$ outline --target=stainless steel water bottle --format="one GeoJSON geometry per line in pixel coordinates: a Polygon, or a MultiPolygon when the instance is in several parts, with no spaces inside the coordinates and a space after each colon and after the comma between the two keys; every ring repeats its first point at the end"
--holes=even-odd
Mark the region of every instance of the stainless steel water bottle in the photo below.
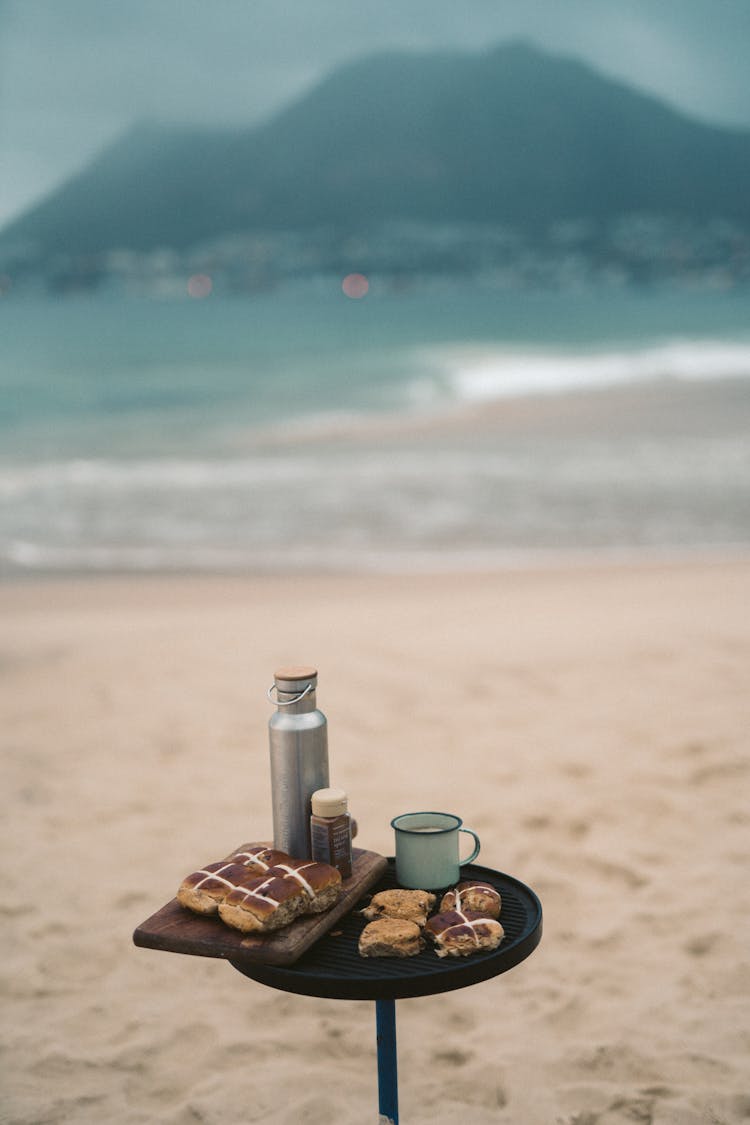
{"type": "Polygon", "coordinates": [[[311,858],[310,835],[311,796],[317,789],[329,787],[329,775],[326,716],[316,707],[317,670],[310,667],[286,667],[274,672],[274,683],[268,691],[269,698],[278,708],[269,721],[269,731],[274,847],[296,858],[311,858]]]}

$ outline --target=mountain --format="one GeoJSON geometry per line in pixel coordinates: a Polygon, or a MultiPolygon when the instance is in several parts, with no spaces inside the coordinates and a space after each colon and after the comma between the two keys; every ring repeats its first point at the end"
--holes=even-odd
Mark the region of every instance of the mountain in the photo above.
{"type": "Polygon", "coordinates": [[[0,245],[34,245],[43,257],[58,253],[81,255],[116,248],[185,247],[230,232],[253,229],[302,230],[326,225],[345,230],[365,230],[392,219],[426,222],[475,222],[506,224],[532,231],[564,219],[608,220],[621,215],[645,212],[701,222],[717,217],[750,225],[750,133],[695,122],[659,101],[606,78],[576,60],[550,55],[523,43],[507,43],[481,55],[449,51],[420,55],[390,52],[342,66],[310,92],[258,128],[227,130],[138,126],[127,133],[66,184],[8,226],[0,236],[0,245]]]}

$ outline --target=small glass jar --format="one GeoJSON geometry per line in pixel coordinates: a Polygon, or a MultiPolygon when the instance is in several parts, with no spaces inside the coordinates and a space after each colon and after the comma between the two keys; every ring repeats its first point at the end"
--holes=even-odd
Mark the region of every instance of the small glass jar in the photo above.
{"type": "Polygon", "coordinates": [[[311,800],[312,815],[310,819],[311,853],[313,860],[326,863],[337,868],[344,879],[352,875],[352,819],[348,811],[348,799],[345,791],[334,788],[325,788],[313,792],[311,800]]]}

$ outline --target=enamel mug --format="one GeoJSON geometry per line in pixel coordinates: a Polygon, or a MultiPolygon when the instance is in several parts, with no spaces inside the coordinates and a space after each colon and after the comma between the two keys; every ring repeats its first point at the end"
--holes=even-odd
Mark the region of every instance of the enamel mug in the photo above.
{"type": "Polygon", "coordinates": [[[396,871],[398,884],[404,888],[431,890],[446,888],[460,881],[460,867],[476,859],[480,850],[480,839],[473,830],[462,827],[462,819],[453,814],[441,812],[416,812],[398,815],[391,822],[395,835],[396,871]],[[459,832],[467,833],[473,838],[475,845],[472,854],[463,860],[459,855],[459,832]]]}

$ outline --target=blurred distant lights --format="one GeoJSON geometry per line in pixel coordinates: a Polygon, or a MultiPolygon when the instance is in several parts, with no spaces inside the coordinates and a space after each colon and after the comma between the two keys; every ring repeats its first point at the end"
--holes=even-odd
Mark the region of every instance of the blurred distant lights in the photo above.
{"type": "Polygon", "coordinates": [[[347,297],[353,299],[360,299],[365,297],[369,289],[369,282],[366,276],[360,273],[351,273],[344,278],[342,282],[342,290],[347,297]]]}
{"type": "Polygon", "coordinates": [[[190,297],[196,299],[202,299],[207,297],[212,293],[213,283],[211,277],[205,274],[198,273],[191,276],[187,283],[187,292],[190,297]]]}

